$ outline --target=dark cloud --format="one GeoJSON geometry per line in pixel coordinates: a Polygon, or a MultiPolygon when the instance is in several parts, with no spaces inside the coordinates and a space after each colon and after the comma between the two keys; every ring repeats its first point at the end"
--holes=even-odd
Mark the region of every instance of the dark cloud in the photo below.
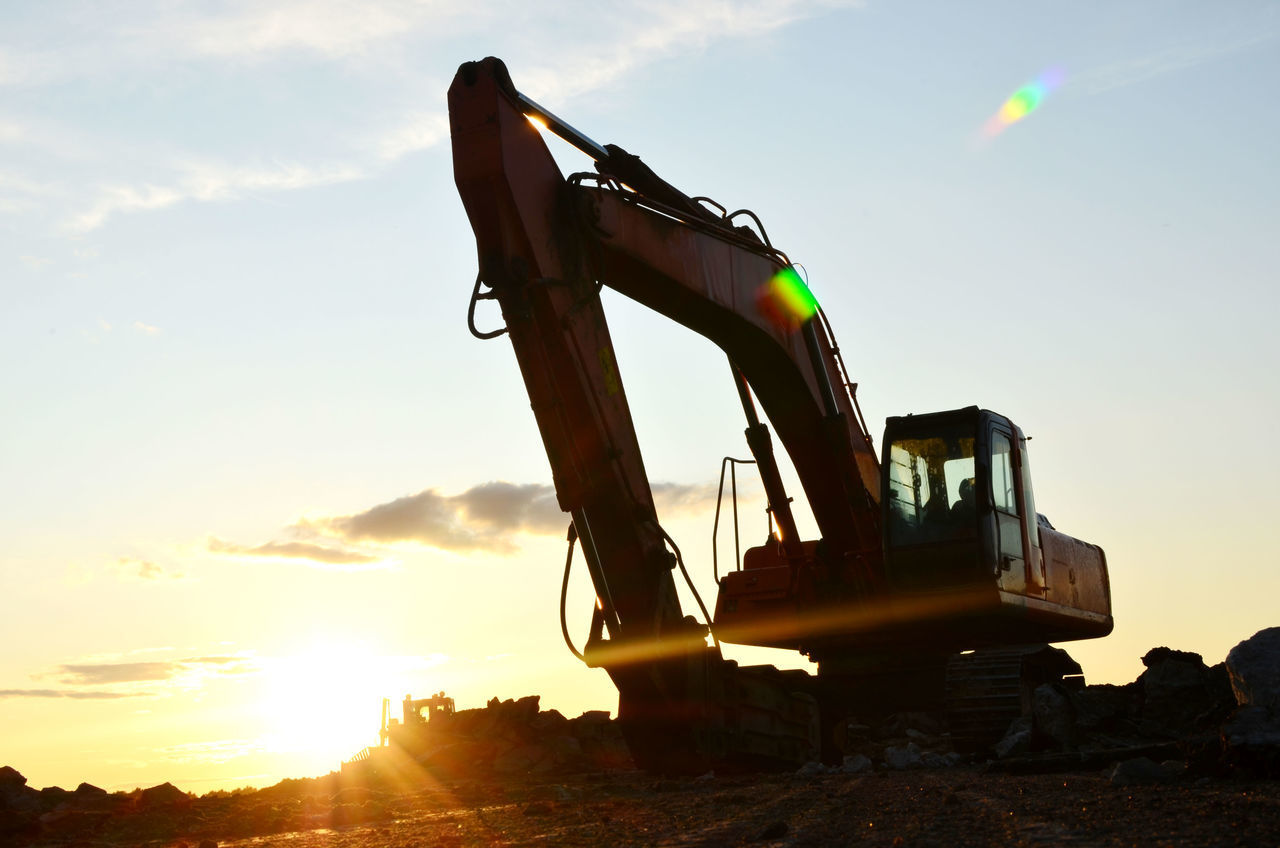
{"type": "Polygon", "coordinates": [[[182,670],[180,664],[169,662],[142,662],[138,663],[67,664],[59,666],[56,676],[62,683],[92,685],[164,680],[169,679],[182,670]]]}
{"type": "MultiPolygon", "coordinates": [[[[518,533],[563,536],[570,517],[560,510],[553,487],[545,484],[515,484],[498,480],[477,485],[458,495],[443,495],[433,488],[380,504],[358,514],[302,522],[300,528],[354,542],[380,543],[413,542],[451,551],[488,551],[507,554],[517,549],[511,537],[518,533]]],[[[710,484],[654,483],[652,489],[660,515],[705,511],[715,507],[716,487],[710,484]]]]}
{"type": "Polygon", "coordinates": [[[373,507],[361,513],[321,520],[308,525],[348,540],[387,543],[405,541],[419,542],[449,550],[463,550],[492,547],[462,523],[450,498],[440,495],[434,490],[426,490],[417,494],[405,496],[373,507]]]}
{"type": "MultiPolygon", "coordinates": [[[[682,484],[667,482],[658,482],[651,485],[656,507],[660,516],[673,516],[679,513],[700,512],[714,509],[718,490],[717,486],[711,483],[693,484],[682,484]]],[[[739,480],[738,484],[739,498],[743,495],[744,481],[739,480]]]]}
{"type": "Polygon", "coordinates": [[[54,698],[87,699],[100,700],[150,696],[148,692],[116,692],[93,690],[64,690],[42,689],[0,689],[0,699],[9,698],[54,698]]]}
{"type": "Polygon", "coordinates": [[[270,542],[255,546],[243,546],[212,537],[207,541],[207,548],[210,552],[240,556],[297,559],[330,565],[347,566],[367,565],[378,562],[380,558],[360,552],[323,546],[306,542],[270,542]]]}
{"type": "Polygon", "coordinates": [[[560,509],[553,487],[543,484],[518,484],[496,481],[478,485],[461,494],[448,499],[465,521],[490,531],[507,532],[525,532],[550,535],[563,534],[570,518],[560,509]]]}
{"type": "Polygon", "coordinates": [[[304,527],[351,541],[382,543],[413,542],[451,551],[487,551],[510,554],[516,549],[510,537],[518,532],[559,535],[563,533],[569,519],[559,510],[552,487],[542,484],[518,484],[496,481],[478,485],[458,495],[446,496],[431,488],[375,506],[361,513],[307,522],[304,527]]]}

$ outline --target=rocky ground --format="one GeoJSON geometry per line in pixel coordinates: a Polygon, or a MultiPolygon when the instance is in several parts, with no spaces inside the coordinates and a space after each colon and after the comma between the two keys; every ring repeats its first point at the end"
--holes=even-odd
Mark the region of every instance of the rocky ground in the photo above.
{"type": "Polygon", "coordinates": [[[326,779],[288,782],[272,789],[136,806],[106,814],[69,813],[47,817],[33,834],[9,833],[4,844],[40,846],[102,845],[211,846],[377,846],[610,845],[627,846],[816,845],[953,846],[957,845],[1280,846],[1280,781],[1182,776],[1129,785],[1112,781],[1109,770],[1047,775],[1014,776],[963,766],[945,769],[823,774],[656,779],[635,771],[569,777],[557,780],[465,781],[409,790],[326,785],[326,779]]]}
{"type": "Polygon", "coordinates": [[[325,777],[284,781],[268,789],[190,795],[168,784],[111,794],[94,787],[33,789],[12,767],[0,768],[0,844],[17,846],[144,845],[210,848],[214,846],[727,845],[1280,845],[1280,628],[1271,628],[1238,645],[1221,665],[1207,667],[1198,655],[1158,648],[1146,654],[1144,674],[1128,686],[1038,688],[1031,717],[1014,723],[996,748],[979,756],[958,755],[936,716],[902,713],[869,725],[849,723],[841,764],[810,763],[792,773],[763,775],[708,774],[693,778],[656,778],[629,767],[616,725],[602,712],[571,719],[538,708],[538,698],[491,702],[485,709],[462,712],[413,752],[384,751],[325,777]]]}

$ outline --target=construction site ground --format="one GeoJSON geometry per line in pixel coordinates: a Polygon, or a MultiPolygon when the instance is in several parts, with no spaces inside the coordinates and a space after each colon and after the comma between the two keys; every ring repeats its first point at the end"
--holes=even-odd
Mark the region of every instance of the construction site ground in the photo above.
{"type": "Polygon", "coordinates": [[[1181,783],[1120,787],[1100,773],[1021,776],[996,775],[960,768],[926,772],[881,772],[869,775],[755,776],[670,780],[631,772],[550,784],[505,785],[478,783],[367,801],[386,804],[387,818],[351,827],[331,827],[224,842],[233,846],[347,846],[351,848],[530,845],[581,846],[881,845],[888,846],[1028,845],[1115,846],[1280,846],[1280,783],[1202,779],[1181,783]]]}
{"type": "Polygon", "coordinates": [[[928,771],[889,771],[861,774],[718,776],[666,780],[632,770],[543,782],[463,781],[395,792],[349,784],[331,797],[310,794],[319,785],[301,780],[282,793],[281,787],[196,799],[187,807],[162,806],[104,823],[105,827],[58,836],[56,821],[34,840],[17,839],[8,844],[37,846],[146,845],[168,848],[268,848],[328,848],[429,848],[433,846],[846,846],[1280,846],[1280,781],[1192,778],[1155,785],[1119,786],[1099,772],[1019,776],[987,773],[973,766],[928,771]]]}

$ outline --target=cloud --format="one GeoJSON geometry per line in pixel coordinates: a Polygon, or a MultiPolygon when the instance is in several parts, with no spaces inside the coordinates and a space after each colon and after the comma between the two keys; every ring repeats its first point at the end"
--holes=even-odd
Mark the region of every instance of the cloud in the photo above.
{"type": "Polygon", "coordinates": [[[447,115],[442,112],[424,112],[407,116],[399,125],[384,133],[374,140],[373,144],[381,159],[388,162],[393,162],[409,154],[428,149],[449,136],[449,123],[447,115]]]}
{"type": "Polygon", "coordinates": [[[61,683],[88,685],[126,683],[165,680],[170,679],[182,669],[174,662],[141,662],[137,663],[72,664],[61,665],[55,673],[61,683]]]}
{"type": "Polygon", "coordinates": [[[135,321],[133,326],[138,331],[146,335],[158,335],[162,332],[160,329],[154,326],[148,325],[140,321],[135,321]]]}
{"type": "Polygon", "coordinates": [[[252,658],[235,656],[207,656],[164,661],[136,662],[99,662],[62,664],[48,676],[53,676],[61,683],[86,686],[123,684],[144,682],[171,681],[181,678],[201,678],[214,674],[224,675],[250,673],[258,670],[258,663],[252,658]]]}
{"type": "Polygon", "coordinates": [[[216,537],[210,537],[205,546],[210,552],[241,557],[303,560],[313,563],[334,566],[360,566],[367,567],[380,565],[384,562],[383,558],[361,552],[298,541],[286,542],[270,542],[255,546],[240,545],[222,540],[216,537]]]}
{"type": "MultiPolygon", "coordinates": [[[[560,510],[553,487],[545,484],[518,484],[502,481],[491,481],[471,488],[457,495],[445,495],[432,488],[378,505],[352,515],[305,520],[296,525],[300,529],[353,542],[388,544],[410,542],[452,551],[484,551],[507,554],[517,550],[513,537],[519,534],[564,536],[570,517],[560,510]]],[[[681,484],[661,481],[651,486],[659,513],[706,511],[715,507],[716,487],[711,484],[681,484]]]]}
{"type": "Polygon", "coordinates": [[[217,202],[241,199],[251,194],[280,192],[317,187],[359,179],[366,175],[362,168],[347,163],[310,166],[294,163],[281,163],[268,168],[236,166],[202,161],[184,163],[174,169],[180,174],[168,185],[147,182],[135,185],[122,184],[102,186],[88,208],[70,217],[63,225],[72,234],[84,234],[99,228],[114,216],[126,213],[163,209],[185,201],[217,202]]]}
{"type": "Polygon", "coordinates": [[[150,581],[164,579],[180,579],[184,577],[183,573],[167,569],[151,561],[124,557],[120,557],[113,566],[118,576],[124,579],[133,579],[150,581]]]}
{"type": "MultiPolygon", "coordinates": [[[[719,488],[712,483],[692,484],[681,484],[669,482],[656,482],[651,485],[656,507],[660,514],[678,512],[700,512],[714,509],[719,488]]],[[[742,499],[746,481],[740,479],[738,483],[739,498],[742,499]]]]}
{"type": "Polygon", "coordinates": [[[161,748],[156,751],[172,761],[188,763],[223,763],[236,758],[265,749],[265,745],[258,741],[237,739],[204,742],[186,743],[161,748]]]}
{"type": "MultiPolygon", "coordinates": [[[[0,689],[0,698],[61,698],[83,700],[106,700],[137,697],[153,697],[175,688],[188,689],[201,687],[207,679],[259,673],[265,667],[257,657],[234,655],[210,655],[160,661],[128,662],[82,661],[60,665],[47,672],[31,676],[35,679],[51,678],[71,688],[22,688],[0,689]]],[[[142,654],[173,650],[167,647],[133,651],[129,654],[142,654]]]]}
{"type": "Polygon", "coordinates": [[[1075,75],[1073,81],[1076,88],[1088,94],[1098,94],[1145,82],[1151,79],[1213,61],[1225,56],[1245,51],[1276,38],[1273,31],[1264,31],[1230,39],[1190,44],[1175,45],[1141,56],[1114,63],[1075,75]]]}
{"type": "Polygon", "coordinates": [[[18,689],[0,689],[0,699],[9,698],[60,698],[94,700],[102,700],[149,696],[150,693],[138,691],[120,692],[93,690],[18,689]]]}
{"type": "Polygon", "coordinates": [[[834,9],[863,6],[859,0],[748,0],[742,2],[690,3],[679,0],[638,4],[617,12],[618,21],[614,31],[623,34],[617,39],[594,39],[581,42],[574,49],[561,52],[553,64],[515,69],[517,86],[535,98],[553,93],[558,101],[598,89],[643,66],[678,53],[704,49],[713,42],[759,36],[834,9]]]}
{"type": "Polygon", "coordinates": [[[478,11],[469,4],[420,2],[416,0],[384,0],[378,4],[348,0],[286,0],[242,2],[223,3],[218,14],[188,14],[180,4],[176,13],[146,26],[134,26],[127,31],[134,41],[156,50],[170,50],[181,55],[197,55],[220,58],[260,58],[284,52],[301,52],[336,58],[367,53],[389,42],[429,27],[448,27],[451,18],[478,11]]]}
{"type": "MultiPolygon", "coordinates": [[[[352,130],[336,133],[321,123],[309,128],[308,141],[322,142],[328,154],[298,154],[299,139],[289,141],[289,161],[266,165],[204,160],[186,153],[138,158],[138,138],[94,138],[89,146],[96,167],[126,168],[133,161],[146,171],[78,181],[89,189],[55,214],[65,232],[77,236],[97,230],[117,216],[170,209],[188,202],[238,201],[258,193],[281,193],[369,178],[407,155],[433,147],[448,136],[448,122],[443,106],[423,110],[422,103],[442,97],[445,84],[421,57],[443,42],[455,50],[470,33],[488,33],[495,24],[529,33],[528,42],[542,45],[555,38],[571,46],[514,56],[519,84],[532,95],[552,97],[557,104],[603,87],[647,64],[720,41],[761,35],[836,8],[859,4],[845,0],[754,0],[697,4],[676,0],[649,0],[607,8],[580,2],[564,13],[568,24],[553,23],[538,6],[395,0],[372,4],[344,0],[234,0],[207,7],[187,2],[167,3],[141,13],[99,13],[67,30],[61,47],[47,54],[0,55],[0,83],[41,84],[69,77],[110,85],[135,73],[145,80],[172,79],[180,86],[187,76],[174,72],[196,59],[222,65],[213,72],[237,70],[246,62],[309,57],[338,66],[364,101],[356,105],[352,130]],[[369,138],[368,126],[387,127],[369,138]]],[[[13,124],[14,138],[47,152],[54,148],[30,135],[31,128],[13,124]]],[[[0,211],[23,211],[31,201],[0,196],[0,211]]],[[[68,126],[55,135],[84,142],[84,129],[68,126]]]]}
{"type": "MultiPolygon", "coordinates": [[[[0,213],[16,213],[23,212],[36,206],[38,202],[46,200],[59,192],[51,185],[42,183],[8,172],[0,171],[0,213]]],[[[4,140],[5,125],[0,124],[0,141],[4,140]]]]}

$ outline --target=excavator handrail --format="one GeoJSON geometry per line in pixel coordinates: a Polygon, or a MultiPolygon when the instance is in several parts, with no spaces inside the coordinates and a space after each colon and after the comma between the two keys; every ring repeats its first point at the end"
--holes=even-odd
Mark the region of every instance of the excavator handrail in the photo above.
{"type": "MultiPolygon", "coordinates": [[[[737,506],[736,464],[755,465],[756,460],[746,460],[725,456],[722,460],[720,472],[717,500],[711,542],[713,573],[714,582],[719,586],[720,580],[718,572],[718,549],[717,538],[724,488],[726,466],[730,472],[733,513],[735,553],[735,570],[741,569],[741,561],[738,512],[737,506]]],[[[770,525],[772,525],[771,513],[766,510],[770,517],[770,525]]]]}

